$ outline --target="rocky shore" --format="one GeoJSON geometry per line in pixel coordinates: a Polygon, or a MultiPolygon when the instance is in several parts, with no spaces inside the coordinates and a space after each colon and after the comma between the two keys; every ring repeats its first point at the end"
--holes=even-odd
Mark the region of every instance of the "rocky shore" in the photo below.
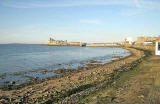
{"type": "Polygon", "coordinates": [[[52,103],[67,104],[65,103],[71,104],[76,103],[93,92],[102,88],[106,86],[110,83],[114,83],[114,79],[118,77],[119,73],[121,73],[125,71],[130,70],[135,67],[142,61],[145,56],[144,52],[140,50],[138,50],[134,48],[125,48],[128,49],[132,53],[130,56],[123,58],[119,58],[121,59],[103,65],[93,66],[95,67],[85,68],[84,66],[83,70],[77,70],[73,72],[72,70],[66,70],[68,71],[61,69],[62,70],[57,70],[56,74],[66,73],[61,75],[62,76],[54,79],[51,79],[53,78],[46,80],[39,82],[41,83],[33,84],[17,89],[5,90],[1,89],[0,92],[0,103],[52,103]]]}

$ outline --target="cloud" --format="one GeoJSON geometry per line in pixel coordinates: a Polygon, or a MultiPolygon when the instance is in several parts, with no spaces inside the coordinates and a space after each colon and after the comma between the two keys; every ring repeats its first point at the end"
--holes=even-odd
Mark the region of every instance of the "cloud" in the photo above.
{"type": "Polygon", "coordinates": [[[134,8],[136,9],[126,9],[122,11],[121,10],[121,15],[126,16],[135,16],[143,14],[149,11],[144,9],[138,8],[134,8]]]}
{"type": "Polygon", "coordinates": [[[141,7],[139,0],[134,0],[136,6],[139,8],[141,7]]]}
{"type": "Polygon", "coordinates": [[[100,20],[88,19],[83,19],[85,20],[80,20],[80,23],[91,24],[101,24],[101,21],[100,20]]]}
{"type": "Polygon", "coordinates": [[[135,7],[133,9],[133,7],[125,9],[121,11],[121,14],[127,16],[134,16],[144,14],[150,12],[154,10],[160,10],[160,6],[159,8],[160,4],[160,1],[156,0],[134,0],[135,7]]]}
{"type": "Polygon", "coordinates": [[[26,0],[28,1],[20,0],[4,0],[3,2],[2,0],[0,4],[4,6],[16,8],[37,8],[44,7],[42,8],[49,7],[65,7],[82,6],[102,6],[115,5],[131,7],[148,8],[153,8],[151,9],[158,8],[159,8],[160,2],[155,0],[125,0],[60,0],[56,1],[52,0],[26,0]]]}

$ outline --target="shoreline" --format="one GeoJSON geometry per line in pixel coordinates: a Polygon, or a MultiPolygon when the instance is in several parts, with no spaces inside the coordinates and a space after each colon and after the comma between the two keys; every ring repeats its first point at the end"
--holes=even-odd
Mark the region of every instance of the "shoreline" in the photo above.
{"type": "MultiPolygon", "coordinates": [[[[131,48],[126,48],[130,50],[131,55],[128,56],[124,58],[118,59],[120,60],[115,60],[102,66],[95,67],[89,70],[84,70],[82,71],[77,73],[73,73],[68,76],[67,76],[53,80],[49,80],[42,82],[38,84],[27,86],[22,88],[18,90],[18,92],[22,92],[18,94],[15,92],[17,92],[17,90],[5,91],[0,90],[0,96],[4,96],[6,97],[6,101],[11,97],[13,100],[14,101],[17,99],[19,99],[19,102],[23,102],[21,98],[20,100],[16,95],[24,97],[28,100],[26,102],[30,102],[28,103],[35,102],[43,103],[47,102],[57,102],[64,101],[67,96],[68,99],[68,96],[73,95],[78,92],[80,92],[79,93],[84,91],[87,89],[92,89],[95,84],[99,83],[100,86],[103,83],[101,82],[105,82],[107,83],[111,81],[114,76],[115,70],[121,68],[128,63],[131,63],[136,60],[141,58],[144,54],[139,51],[131,48]],[[53,100],[51,101],[51,99],[55,99],[53,100]],[[141,53],[138,55],[139,52],[141,53]],[[17,94],[13,94],[14,93],[16,93],[17,94]]],[[[121,70],[117,70],[120,72],[122,72],[122,68],[121,70]]]]}
{"type": "MultiPolygon", "coordinates": [[[[90,70],[90,69],[99,67],[105,65],[109,63],[112,63],[114,61],[125,58],[131,55],[131,53],[128,49],[126,53],[128,54],[128,51],[129,53],[129,55],[127,56],[115,55],[114,57],[114,55],[110,58],[113,58],[109,61],[108,62],[98,61],[95,59],[93,59],[86,61],[87,64],[81,64],[81,63],[85,63],[86,62],[85,61],[80,63],[80,64],[80,66],[78,66],[75,68],[59,68],[55,70],[49,70],[45,69],[43,70],[39,69],[37,70],[33,70],[22,72],[6,73],[5,73],[1,75],[0,74],[0,79],[2,79],[6,77],[7,76],[8,78],[11,74],[12,77],[19,75],[17,76],[21,76],[25,79],[24,80],[26,79],[26,81],[24,81],[21,83],[17,83],[17,81],[15,80],[3,82],[4,83],[0,85],[0,89],[7,91],[12,90],[16,90],[20,89],[29,85],[33,85],[41,83],[45,81],[51,80],[55,80],[55,79],[64,77],[70,74],[76,73],[86,70],[90,70]],[[40,74],[44,75],[48,73],[54,73],[54,75],[43,78],[39,77],[29,76],[25,76],[25,74],[30,74],[33,73],[42,73],[40,74]]],[[[111,48],[119,48],[127,50],[125,48],[121,47],[108,47],[111,48]]]]}

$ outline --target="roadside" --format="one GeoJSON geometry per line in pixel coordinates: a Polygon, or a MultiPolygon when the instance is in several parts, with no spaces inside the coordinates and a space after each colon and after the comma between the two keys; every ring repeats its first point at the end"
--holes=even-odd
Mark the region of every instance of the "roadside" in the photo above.
{"type": "Polygon", "coordinates": [[[160,60],[160,56],[155,56],[153,50],[149,52],[152,52],[152,56],[147,53],[149,56],[142,61],[139,65],[132,70],[123,73],[119,75],[119,79],[118,77],[111,85],[109,85],[105,88],[85,98],[78,103],[95,104],[159,104],[160,102],[160,60]]]}

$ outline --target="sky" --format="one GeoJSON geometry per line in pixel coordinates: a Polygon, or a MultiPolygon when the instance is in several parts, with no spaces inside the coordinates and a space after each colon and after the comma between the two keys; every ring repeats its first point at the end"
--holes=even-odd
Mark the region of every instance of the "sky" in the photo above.
{"type": "Polygon", "coordinates": [[[55,39],[60,40],[77,41],[93,43],[98,42],[98,43],[111,42],[120,42],[123,38],[128,37],[132,37],[135,41],[137,36],[156,36],[160,35],[160,0],[0,0],[0,44],[11,43],[45,43],[48,41],[49,37],[53,37],[55,39]]]}

